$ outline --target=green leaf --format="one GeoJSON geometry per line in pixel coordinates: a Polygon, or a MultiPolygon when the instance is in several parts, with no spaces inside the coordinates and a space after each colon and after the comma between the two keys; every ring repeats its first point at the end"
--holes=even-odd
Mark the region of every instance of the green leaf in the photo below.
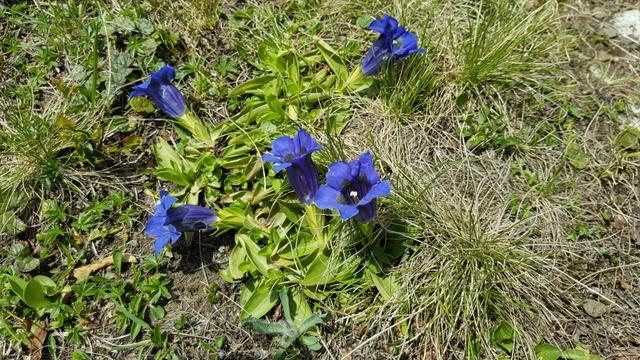
{"type": "Polygon", "coordinates": [[[299,290],[295,289],[291,289],[292,294],[291,299],[291,311],[293,315],[293,323],[298,326],[301,326],[304,322],[307,319],[313,315],[311,308],[304,296],[299,290]]]}
{"type": "Polygon", "coordinates": [[[278,298],[278,292],[265,282],[261,282],[249,295],[248,300],[243,304],[241,303],[243,310],[240,317],[241,321],[251,316],[257,319],[263,316],[273,308],[277,302],[278,298]]]}
{"type": "Polygon", "coordinates": [[[362,15],[358,17],[356,21],[357,26],[362,29],[367,29],[371,23],[375,20],[375,18],[369,15],[362,15]]]}
{"type": "Polygon", "coordinates": [[[57,284],[50,278],[46,276],[40,275],[36,275],[38,276],[33,277],[31,281],[34,281],[39,283],[43,290],[45,295],[50,296],[54,295],[57,293],[56,288],[57,288],[57,284]]]}
{"type": "Polygon", "coordinates": [[[246,260],[247,256],[246,249],[242,246],[236,245],[233,249],[230,255],[227,268],[220,271],[220,274],[223,279],[228,282],[233,282],[239,280],[243,278],[246,271],[240,270],[239,266],[246,260]]]}
{"type": "MultiPolygon", "coordinates": [[[[118,309],[119,313],[120,312],[126,317],[139,327],[149,330],[152,328],[146,322],[130,312],[125,308],[121,305],[118,309]]],[[[131,330],[132,335],[134,333],[133,329],[133,325],[132,328],[132,332],[131,330]]],[[[131,337],[135,338],[135,335],[131,337]]]]}
{"type": "Polygon", "coordinates": [[[565,150],[565,155],[571,164],[573,166],[577,169],[581,170],[587,168],[589,164],[590,158],[588,154],[586,154],[578,144],[570,138],[569,142],[570,141],[565,150]]]}
{"type": "Polygon", "coordinates": [[[398,291],[400,287],[397,277],[389,276],[385,278],[381,278],[371,271],[370,272],[367,268],[367,272],[375,286],[385,301],[390,301],[393,297],[398,291]]]}
{"type": "Polygon", "coordinates": [[[614,141],[615,146],[623,150],[640,150],[640,128],[635,127],[626,125],[620,133],[616,137],[614,141]]]}
{"type": "Polygon", "coordinates": [[[16,208],[22,205],[27,201],[26,196],[23,191],[16,190],[11,191],[7,191],[0,193],[0,212],[1,212],[16,208]]]}
{"type": "Polygon", "coordinates": [[[24,289],[26,288],[27,282],[23,279],[17,276],[8,276],[7,279],[9,281],[12,291],[18,296],[22,299],[24,294],[24,289]]]}
{"type": "Polygon", "coordinates": [[[304,280],[302,281],[302,285],[307,286],[313,286],[326,284],[333,281],[333,275],[328,266],[329,261],[327,256],[323,254],[318,254],[314,260],[307,269],[304,280]]]}
{"type": "Polygon", "coordinates": [[[561,350],[549,344],[538,344],[535,348],[536,357],[540,360],[556,360],[561,358],[562,352],[561,350]]]}
{"type": "Polygon", "coordinates": [[[153,148],[158,168],[155,172],[156,176],[161,177],[166,180],[179,185],[188,186],[192,184],[195,180],[195,171],[194,164],[183,158],[163,139],[157,137],[153,148]]]}
{"type": "Polygon", "coordinates": [[[468,103],[469,97],[468,93],[467,92],[463,92],[457,97],[456,102],[456,104],[458,108],[462,109],[468,103]]]}
{"type": "Polygon", "coordinates": [[[237,244],[241,244],[244,249],[245,249],[247,256],[251,262],[261,274],[267,277],[271,275],[270,271],[276,270],[272,265],[268,263],[267,258],[264,256],[260,255],[261,248],[246,234],[237,234],[235,240],[237,244]]]}
{"type": "Polygon", "coordinates": [[[276,78],[272,75],[265,75],[253,79],[243,83],[231,90],[228,94],[229,97],[237,97],[246,94],[251,94],[260,95],[264,94],[264,87],[273,80],[276,78]]]}
{"type": "Polygon", "coordinates": [[[152,113],[155,111],[155,107],[152,101],[149,99],[145,97],[139,96],[137,96],[130,99],[129,102],[130,107],[135,111],[139,112],[148,113],[152,113]]]}
{"type": "Polygon", "coordinates": [[[137,27],[140,31],[141,33],[145,35],[149,35],[153,33],[154,31],[154,27],[152,22],[144,18],[143,18],[138,21],[137,27]]]}
{"type": "Polygon", "coordinates": [[[26,303],[25,304],[34,309],[42,308],[48,306],[50,303],[48,299],[46,298],[44,289],[40,282],[33,279],[29,281],[24,289],[24,292],[22,296],[22,300],[26,303]]]}
{"type": "Polygon", "coordinates": [[[40,264],[40,260],[36,258],[30,257],[32,256],[26,256],[28,257],[21,258],[16,260],[16,265],[21,272],[29,272],[37,268],[40,264]]]}
{"type": "Polygon", "coordinates": [[[14,235],[18,234],[22,232],[27,228],[26,224],[19,219],[13,211],[6,211],[0,214],[0,234],[10,235],[14,235]]]}
{"type": "Polygon", "coordinates": [[[113,253],[113,260],[115,271],[115,273],[118,277],[121,273],[122,263],[123,259],[123,255],[122,251],[118,250],[113,253]]]}
{"type": "Polygon", "coordinates": [[[328,44],[319,38],[318,40],[317,46],[323,57],[333,72],[338,78],[338,82],[337,87],[340,88],[347,80],[349,76],[349,72],[344,62],[340,57],[336,51],[328,44]]]}
{"type": "Polygon", "coordinates": [[[512,326],[505,322],[501,322],[492,334],[492,340],[494,344],[509,352],[513,351],[515,335],[515,331],[512,326]]]}
{"type": "Polygon", "coordinates": [[[568,360],[600,360],[600,357],[592,353],[587,349],[580,347],[582,346],[578,346],[574,349],[570,350],[566,350],[562,352],[561,358],[568,360]]]}
{"type": "Polygon", "coordinates": [[[291,325],[285,322],[280,321],[278,322],[270,322],[250,317],[243,321],[243,325],[255,332],[266,335],[294,336],[296,332],[295,328],[291,325]]]}
{"type": "Polygon", "coordinates": [[[301,339],[301,343],[311,350],[314,351],[318,351],[322,349],[322,346],[320,342],[316,337],[312,336],[302,336],[301,339]]]}

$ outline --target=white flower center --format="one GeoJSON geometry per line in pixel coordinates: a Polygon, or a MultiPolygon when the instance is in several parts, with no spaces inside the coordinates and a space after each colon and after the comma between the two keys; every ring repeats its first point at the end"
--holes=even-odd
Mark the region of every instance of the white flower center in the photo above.
{"type": "Polygon", "coordinates": [[[358,195],[357,191],[351,191],[350,194],[350,196],[354,198],[358,196],[358,195]]]}

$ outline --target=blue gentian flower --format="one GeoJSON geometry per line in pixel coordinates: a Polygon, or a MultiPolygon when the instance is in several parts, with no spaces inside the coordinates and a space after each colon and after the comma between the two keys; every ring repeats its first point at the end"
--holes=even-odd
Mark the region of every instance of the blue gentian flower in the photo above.
{"type": "Polygon", "coordinates": [[[154,102],[155,106],[167,115],[174,118],[183,117],[185,110],[185,102],[181,93],[171,82],[175,77],[175,69],[169,65],[166,65],[155,72],[150,74],[149,78],[141,84],[134,86],[129,98],[140,96],[147,96],[154,102]]]}
{"type": "Polygon", "coordinates": [[[322,148],[309,133],[300,128],[298,132],[293,138],[285,136],[275,139],[272,143],[272,152],[264,154],[262,160],[274,164],[274,170],[278,172],[286,169],[288,179],[301,202],[305,204],[311,204],[315,194],[319,186],[319,178],[317,169],[311,158],[312,153],[322,148]]]}
{"type": "Polygon", "coordinates": [[[376,198],[388,195],[391,190],[389,180],[381,181],[380,176],[374,166],[372,157],[369,152],[365,152],[358,159],[348,162],[338,161],[330,165],[326,178],[326,184],[322,185],[317,192],[314,200],[316,205],[322,209],[337,209],[342,219],[346,220],[355,216],[358,221],[365,223],[371,221],[376,215],[376,198]]]}
{"type": "Polygon", "coordinates": [[[168,194],[165,190],[160,190],[160,203],[154,207],[154,214],[147,222],[145,229],[145,233],[149,236],[156,238],[154,245],[154,250],[156,255],[160,253],[162,249],[170,243],[173,244],[178,240],[183,232],[189,232],[213,229],[212,224],[218,219],[212,210],[204,207],[193,205],[188,205],[172,206],[178,199],[168,194]]]}
{"type": "Polygon", "coordinates": [[[372,30],[381,34],[374,43],[366,55],[361,66],[362,70],[365,75],[374,75],[379,72],[380,68],[398,58],[406,57],[416,53],[424,53],[426,49],[417,47],[417,37],[415,33],[407,31],[404,27],[399,25],[397,19],[385,14],[381,19],[374,20],[368,27],[372,30]]]}

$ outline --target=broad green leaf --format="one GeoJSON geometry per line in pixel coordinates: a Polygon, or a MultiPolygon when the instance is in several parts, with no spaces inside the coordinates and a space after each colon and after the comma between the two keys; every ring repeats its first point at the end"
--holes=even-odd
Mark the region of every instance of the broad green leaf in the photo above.
{"type": "Polygon", "coordinates": [[[390,301],[393,297],[398,291],[400,287],[398,280],[394,276],[389,276],[385,278],[381,278],[371,271],[367,270],[368,274],[371,278],[375,286],[385,301],[390,301]]]}
{"type": "Polygon", "coordinates": [[[614,141],[615,146],[621,149],[626,150],[640,150],[640,128],[627,125],[616,137],[614,141]]]}
{"type": "Polygon", "coordinates": [[[1,213],[0,214],[0,234],[15,235],[20,233],[26,230],[26,224],[19,219],[13,211],[6,211],[1,213]]]}
{"type": "Polygon", "coordinates": [[[549,344],[538,344],[535,348],[536,357],[540,360],[555,360],[559,359],[562,354],[562,351],[554,346],[549,344]]]}
{"type": "Polygon", "coordinates": [[[57,284],[50,278],[46,276],[40,275],[36,275],[38,276],[33,277],[31,281],[29,282],[34,281],[39,283],[39,284],[42,288],[45,295],[50,296],[51,296],[57,293],[56,288],[57,288],[57,284]]]}
{"type": "Polygon", "coordinates": [[[570,141],[565,150],[565,155],[571,164],[573,166],[577,169],[581,170],[587,168],[589,164],[590,158],[575,141],[570,141]]]}
{"type": "Polygon", "coordinates": [[[500,347],[509,352],[513,351],[515,334],[515,331],[512,326],[505,322],[501,322],[496,329],[492,332],[492,340],[494,344],[500,347]]]}
{"type": "Polygon", "coordinates": [[[297,326],[301,326],[304,321],[313,315],[311,308],[304,296],[299,290],[295,289],[291,289],[291,300],[290,304],[293,316],[293,323],[297,326]]]}
{"type": "Polygon", "coordinates": [[[26,287],[27,283],[28,282],[23,279],[17,276],[8,276],[7,279],[9,281],[12,291],[18,296],[22,299],[24,294],[24,290],[26,287]]]}
{"type": "Polygon", "coordinates": [[[570,360],[600,360],[600,357],[592,353],[587,349],[582,348],[581,346],[577,346],[575,349],[562,351],[561,359],[570,360]]]}
{"type": "Polygon", "coordinates": [[[42,308],[48,306],[50,302],[46,297],[44,288],[39,281],[33,279],[29,281],[24,289],[24,292],[22,296],[22,300],[30,307],[34,309],[42,308]]]}
{"type": "Polygon", "coordinates": [[[135,111],[145,113],[152,113],[156,110],[155,109],[153,102],[149,99],[145,97],[143,97],[137,96],[130,99],[129,102],[130,107],[135,111]]]}
{"type": "Polygon", "coordinates": [[[320,342],[316,337],[312,336],[302,336],[301,339],[302,344],[306,346],[308,348],[313,351],[318,351],[322,349],[322,346],[320,342]]]}
{"type": "Polygon", "coordinates": [[[371,23],[375,20],[375,18],[369,15],[362,15],[358,17],[356,21],[357,26],[363,29],[367,29],[371,23]]]}
{"type": "Polygon", "coordinates": [[[183,173],[175,170],[171,168],[161,168],[157,169],[153,172],[156,177],[161,180],[168,181],[174,184],[184,186],[188,186],[192,184],[187,177],[185,177],[183,173]]]}
{"type": "Polygon", "coordinates": [[[270,277],[270,273],[269,271],[275,268],[271,265],[270,265],[266,257],[260,254],[261,249],[248,235],[244,234],[237,234],[235,240],[236,244],[240,244],[245,249],[247,256],[251,262],[261,274],[267,277],[270,277]]]}
{"type": "Polygon", "coordinates": [[[349,76],[349,72],[344,62],[340,57],[336,51],[328,44],[322,40],[318,38],[317,46],[323,57],[331,69],[338,79],[338,87],[341,87],[347,80],[349,76]]]}
{"type": "Polygon", "coordinates": [[[251,292],[250,296],[244,304],[241,303],[243,310],[240,317],[241,322],[251,316],[257,319],[263,316],[273,308],[277,302],[278,298],[278,292],[273,290],[271,286],[264,282],[262,282],[251,292]]]}
{"type": "Polygon", "coordinates": [[[302,282],[302,285],[307,286],[313,286],[326,284],[333,281],[334,279],[333,275],[328,266],[329,264],[329,260],[327,256],[321,253],[316,256],[316,257],[306,270],[305,278],[302,282]]]}
{"type": "Polygon", "coordinates": [[[9,191],[0,193],[0,212],[1,212],[16,208],[22,205],[27,201],[24,192],[17,190],[9,191]]]}
{"type": "Polygon", "coordinates": [[[227,268],[220,271],[220,274],[223,279],[228,282],[233,282],[241,279],[244,277],[245,271],[240,270],[239,266],[246,260],[247,256],[246,252],[243,246],[236,245],[233,249],[230,255],[227,268]]]}
{"type": "Polygon", "coordinates": [[[281,321],[275,322],[270,322],[254,318],[255,317],[250,317],[243,321],[243,325],[255,332],[266,335],[294,336],[296,332],[294,328],[289,324],[281,321]]]}
{"type": "Polygon", "coordinates": [[[228,94],[229,97],[235,97],[240,96],[246,94],[253,94],[260,95],[264,94],[264,87],[273,80],[276,78],[271,75],[265,75],[253,79],[243,83],[231,90],[228,94]]]}

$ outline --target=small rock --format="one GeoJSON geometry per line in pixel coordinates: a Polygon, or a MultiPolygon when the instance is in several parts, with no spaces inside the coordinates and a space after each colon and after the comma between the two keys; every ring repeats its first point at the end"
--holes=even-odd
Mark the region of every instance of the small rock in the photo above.
{"type": "Polygon", "coordinates": [[[589,315],[593,317],[600,317],[606,313],[609,309],[610,308],[606,305],[594,300],[586,300],[584,304],[583,305],[583,310],[589,315]]]}
{"type": "Polygon", "coordinates": [[[631,287],[630,283],[623,279],[621,279],[619,283],[620,283],[620,285],[621,289],[626,290],[627,290],[631,287]]]}
{"type": "Polygon", "coordinates": [[[617,34],[623,37],[628,37],[640,42],[640,10],[636,9],[622,12],[615,15],[612,23],[612,27],[616,30],[617,34]]]}

